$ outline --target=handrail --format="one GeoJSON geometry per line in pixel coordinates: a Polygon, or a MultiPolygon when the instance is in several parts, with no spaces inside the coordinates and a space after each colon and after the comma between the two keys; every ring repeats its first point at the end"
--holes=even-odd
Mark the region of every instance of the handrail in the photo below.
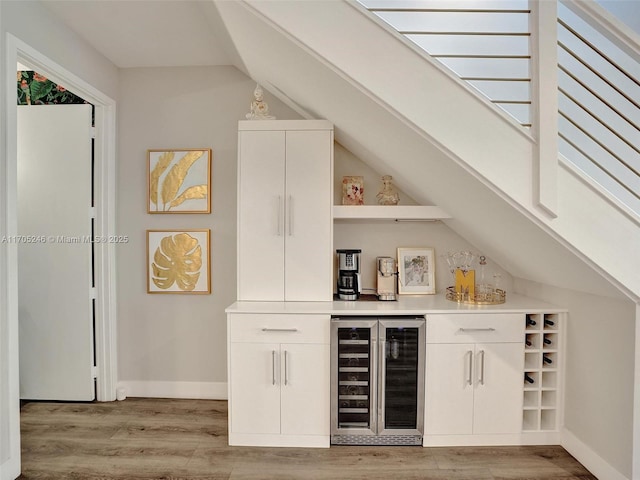
{"type": "Polygon", "coordinates": [[[600,32],[629,56],[640,62],[640,35],[624,24],[594,1],[589,2],[580,0],[558,0],[565,6],[582,18],[600,32]]]}
{"type": "Polygon", "coordinates": [[[606,61],[613,66],[630,80],[640,86],[640,82],[619,65],[618,63],[613,60],[600,49],[595,46],[582,35],[566,23],[562,19],[558,18],[558,23],[566,29],[573,35],[595,52],[606,61]]]}
{"type": "MultiPolygon", "coordinates": [[[[579,8],[574,0],[561,0],[567,8],[564,19],[558,16],[558,25],[563,29],[564,41],[558,38],[558,49],[567,53],[559,58],[558,69],[574,82],[570,92],[567,86],[558,86],[558,93],[570,102],[564,104],[568,109],[572,104],[587,115],[581,122],[565,108],[559,108],[558,115],[565,123],[559,125],[558,137],[578,155],[587,160],[608,178],[612,189],[616,185],[631,198],[640,201],[640,190],[637,186],[640,178],[640,143],[639,139],[640,128],[630,113],[637,111],[640,119],[640,102],[635,98],[640,87],[640,81],[614,58],[622,51],[630,61],[640,60],[640,56],[628,55],[629,43],[624,43],[625,49],[621,48],[618,34],[602,29],[613,26],[613,22],[591,5],[585,9],[583,5],[593,2],[581,2],[579,8]],[[587,37],[604,35],[610,43],[597,46],[587,37]],[[598,65],[606,66],[612,71],[605,75],[598,65]],[[597,109],[605,116],[607,120],[596,113],[597,109]],[[609,118],[611,111],[615,114],[609,118]]],[[[640,203],[630,207],[640,213],[640,203]]],[[[577,165],[582,161],[576,155],[577,165]]],[[[640,54],[640,47],[634,50],[640,54]]]]}

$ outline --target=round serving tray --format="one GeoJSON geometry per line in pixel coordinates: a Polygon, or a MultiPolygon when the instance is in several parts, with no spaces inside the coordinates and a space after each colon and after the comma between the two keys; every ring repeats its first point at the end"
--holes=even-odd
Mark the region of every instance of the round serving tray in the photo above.
{"type": "Polygon", "coordinates": [[[488,293],[476,294],[472,298],[467,294],[463,294],[456,291],[454,286],[449,286],[446,290],[446,299],[452,301],[459,303],[482,305],[493,305],[506,303],[506,291],[499,289],[495,289],[488,293]]]}

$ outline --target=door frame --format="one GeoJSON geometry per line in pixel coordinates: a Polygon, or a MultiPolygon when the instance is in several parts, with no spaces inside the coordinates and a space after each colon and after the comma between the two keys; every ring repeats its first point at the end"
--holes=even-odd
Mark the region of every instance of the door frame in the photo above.
{"type": "MultiPolygon", "coordinates": [[[[20,40],[9,35],[9,58],[14,51],[16,59],[7,58],[8,63],[15,65],[19,61],[69,89],[95,106],[94,186],[95,210],[95,236],[107,237],[115,233],[115,179],[116,148],[115,137],[115,101],[20,40]]],[[[116,399],[116,338],[115,333],[116,319],[115,250],[116,244],[107,242],[94,243],[95,258],[96,298],[96,324],[95,328],[97,377],[96,390],[96,400],[101,401],[111,401],[116,399]]],[[[7,111],[10,118],[7,124],[7,164],[13,174],[7,177],[7,181],[13,183],[11,191],[15,193],[17,178],[16,172],[17,128],[17,105],[11,104],[8,97],[7,111]]],[[[15,217],[17,210],[16,197],[8,206],[9,212],[15,217]]],[[[12,278],[17,283],[17,274],[12,278]]]]}
{"type": "MultiPolygon", "coordinates": [[[[6,33],[5,62],[2,66],[6,88],[3,96],[5,115],[0,121],[3,128],[5,149],[1,151],[0,172],[5,181],[0,180],[0,235],[17,235],[17,106],[15,98],[15,74],[18,61],[46,76],[56,83],[62,84],[95,106],[94,189],[95,201],[95,236],[106,236],[115,233],[116,157],[116,102],[97,89],[13,35],[6,33]]],[[[20,451],[18,322],[18,273],[17,248],[15,244],[5,243],[0,245],[0,264],[5,265],[0,274],[0,357],[8,363],[0,372],[3,376],[0,391],[0,408],[3,413],[9,412],[8,433],[3,434],[8,441],[8,459],[0,458],[0,478],[15,478],[16,467],[19,475],[20,451]]],[[[95,328],[97,380],[96,385],[96,397],[98,401],[111,401],[116,400],[117,373],[116,316],[116,279],[115,244],[101,243],[95,244],[96,300],[95,328]]]]}

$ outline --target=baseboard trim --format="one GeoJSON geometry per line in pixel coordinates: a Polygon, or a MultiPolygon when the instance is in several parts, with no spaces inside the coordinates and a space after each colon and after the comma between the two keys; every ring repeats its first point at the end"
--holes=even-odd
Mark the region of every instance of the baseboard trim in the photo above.
{"type": "Polygon", "coordinates": [[[202,399],[212,399],[225,400],[228,398],[227,393],[227,382],[181,382],[159,381],[118,381],[118,389],[124,389],[125,396],[132,397],[167,398],[202,399]]]}
{"type": "Polygon", "coordinates": [[[564,427],[561,432],[561,445],[585,467],[595,476],[600,479],[615,480],[630,480],[611,465],[588,446],[579,439],[571,432],[564,427]]]}

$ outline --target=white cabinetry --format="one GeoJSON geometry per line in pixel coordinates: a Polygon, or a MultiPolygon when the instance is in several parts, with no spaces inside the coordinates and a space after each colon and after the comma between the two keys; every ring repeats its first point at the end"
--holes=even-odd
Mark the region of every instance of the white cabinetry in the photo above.
{"type": "Polygon", "coordinates": [[[325,315],[228,314],[229,386],[229,445],[328,447],[330,430],[330,348],[329,343],[330,317],[325,315]]]}
{"type": "Polygon", "coordinates": [[[238,299],[253,301],[331,301],[333,296],[332,203],[333,127],[328,121],[279,121],[239,121],[238,170],[238,299]]]}
{"type": "MultiPolygon", "coordinates": [[[[442,444],[442,436],[516,434],[522,431],[522,389],[524,361],[524,314],[481,314],[427,315],[425,429],[425,444],[442,444]]],[[[460,443],[473,443],[470,438],[459,437],[460,443]]],[[[492,443],[485,436],[482,442],[492,443]]]]}
{"type": "Polygon", "coordinates": [[[541,433],[554,432],[558,430],[561,400],[560,377],[562,371],[561,366],[562,325],[564,321],[564,313],[532,313],[526,315],[525,366],[523,417],[523,430],[532,433],[541,433]]]}

